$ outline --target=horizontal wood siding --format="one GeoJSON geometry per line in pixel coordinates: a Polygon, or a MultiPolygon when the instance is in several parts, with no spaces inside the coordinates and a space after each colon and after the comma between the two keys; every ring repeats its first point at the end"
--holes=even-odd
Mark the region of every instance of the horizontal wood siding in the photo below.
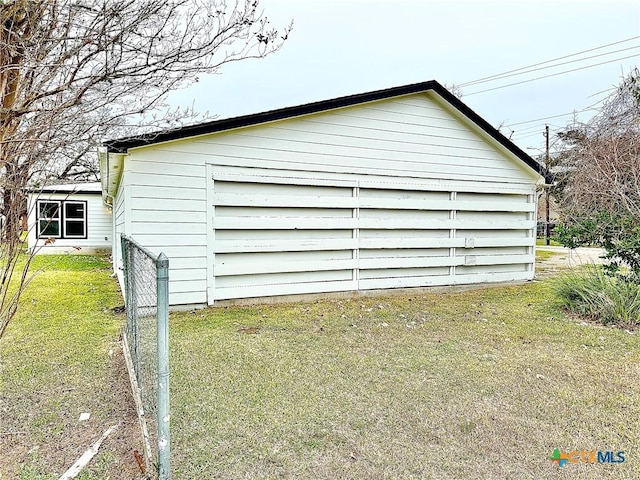
{"type": "Polygon", "coordinates": [[[421,93],[238,129],[132,149],[125,163],[130,204],[126,207],[131,236],[158,254],[162,250],[169,256],[171,304],[202,303],[222,299],[405,286],[419,286],[531,278],[533,274],[533,243],[536,175],[518,159],[459,113],[447,108],[433,93],[421,93]],[[496,266],[495,277],[485,269],[496,266]]]}
{"type": "Polygon", "coordinates": [[[367,177],[354,175],[337,185],[309,185],[308,178],[296,185],[293,171],[279,177],[264,177],[253,183],[250,176],[237,176],[233,182],[223,175],[221,180],[215,175],[210,199],[215,210],[213,250],[214,300],[332,291],[424,286],[529,279],[533,277],[535,210],[533,188],[530,194],[495,193],[463,195],[453,191],[403,190],[389,181],[388,188],[366,188],[358,186],[367,177]]]}
{"type": "Polygon", "coordinates": [[[154,253],[164,252],[170,260],[169,283],[170,305],[206,304],[207,274],[207,254],[206,183],[204,162],[199,158],[168,156],[160,149],[153,147],[135,151],[125,162],[126,185],[130,192],[130,207],[126,210],[130,220],[130,236],[154,253]]]}
{"type": "Polygon", "coordinates": [[[353,237],[357,221],[353,216],[357,200],[353,195],[353,188],[340,186],[296,185],[281,183],[260,183],[215,181],[211,198],[215,209],[214,226],[214,240],[215,260],[213,271],[215,278],[214,299],[222,299],[350,290],[358,289],[354,273],[358,263],[354,253],[358,241],[353,237]]]}
{"type": "Polygon", "coordinates": [[[518,159],[478,129],[470,126],[468,119],[444,109],[430,94],[416,94],[409,96],[339,109],[271,123],[222,132],[186,140],[167,143],[157,150],[157,160],[168,164],[176,157],[202,161],[215,165],[271,169],[283,169],[307,172],[339,173],[470,181],[476,183],[530,184],[535,181],[535,175],[518,159]]]}

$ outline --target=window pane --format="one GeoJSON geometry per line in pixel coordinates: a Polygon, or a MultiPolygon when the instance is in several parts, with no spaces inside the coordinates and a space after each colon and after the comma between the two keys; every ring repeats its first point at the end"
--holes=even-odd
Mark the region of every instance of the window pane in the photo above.
{"type": "Polygon", "coordinates": [[[39,202],[39,218],[59,218],[59,204],[56,202],[39,202]]]}
{"type": "Polygon", "coordinates": [[[70,218],[77,219],[85,219],[85,203],[70,203],[66,202],[65,205],[65,218],[72,219],[70,218]]]}
{"type": "Polygon", "coordinates": [[[43,220],[41,219],[39,224],[40,228],[40,237],[55,236],[60,236],[60,225],[59,221],[55,220],[43,220]]]}
{"type": "Polygon", "coordinates": [[[70,237],[85,237],[85,225],[83,221],[75,221],[69,220],[65,222],[65,236],[70,237]]]}

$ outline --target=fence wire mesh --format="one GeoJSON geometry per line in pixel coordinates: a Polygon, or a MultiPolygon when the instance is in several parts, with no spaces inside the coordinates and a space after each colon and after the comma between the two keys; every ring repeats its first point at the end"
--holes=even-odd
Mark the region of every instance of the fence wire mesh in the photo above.
{"type": "Polygon", "coordinates": [[[124,334],[134,377],[134,393],[141,409],[141,421],[147,456],[158,469],[158,479],[168,479],[168,352],[164,352],[168,343],[166,323],[168,314],[167,281],[168,261],[164,255],[157,257],[129,238],[122,235],[122,257],[123,261],[126,313],[127,318],[124,334]],[[163,298],[158,298],[159,292],[163,298]]]}

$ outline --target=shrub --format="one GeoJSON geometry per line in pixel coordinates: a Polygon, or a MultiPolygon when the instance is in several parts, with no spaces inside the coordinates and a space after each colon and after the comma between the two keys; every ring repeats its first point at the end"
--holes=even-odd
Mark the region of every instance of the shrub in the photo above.
{"type": "Polygon", "coordinates": [[[576,271],[559,276],[556,285],[557,293],[563,306],[570,311],[587,318],[598,321],[604,324],[614,324],[618,326],[640,326],[640,285],[632,281],[627,281],[623,275],[612,276],[607,274],[602,267],[591,265],[576,271]]]}
{"type": "Polygon", "coordinates": [[[614,215],[606,212],[599,212],[586,217],[575,219],[570,223],[558,225],[556,230],[558,242],[571,249],[586,245],[598,245],[603,247],[607,253],[602,257],[609,261],[605,266],[606,273],[616,276],[624,269],[628,269],[625,275],[625,281],[631,281],[640,284],[640,226],[637,219],[629,215],[621,214],[614,215]]]}

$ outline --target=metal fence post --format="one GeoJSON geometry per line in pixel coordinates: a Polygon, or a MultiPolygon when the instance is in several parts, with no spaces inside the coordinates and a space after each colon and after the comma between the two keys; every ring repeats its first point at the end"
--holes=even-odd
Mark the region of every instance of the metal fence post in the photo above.
{"type": "Polygon", "coordinates": [[[125,356],[140,422],[147,469],[155,464],[158,468],[153,477],[162,480],[170,480],[170,425],[169,389],[168,290],[169,260],[162,252],[158,257],[131,239],[122,234],[121,239],[127,319],[124,335],[125,356]]]}
{"type": "Polygon", "coordinates": [[[169,261],[165,254],[161,253],[157,260],[157,328],[158,332],[157,341],[158,397],[157,405],[158,441],[158,452],[159,480],[170,480],[170,424],[169,401],[169,353],[168,330],[168,309],[169,305],[168,290],[168,279],[169,261]]]}

